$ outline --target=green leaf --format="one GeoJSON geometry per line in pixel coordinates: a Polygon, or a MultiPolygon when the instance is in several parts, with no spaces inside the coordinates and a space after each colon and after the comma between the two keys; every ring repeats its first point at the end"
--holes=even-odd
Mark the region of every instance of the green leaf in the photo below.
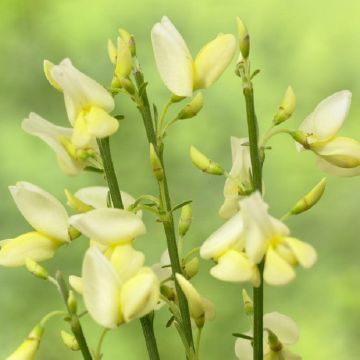
{"type": "Polygon", "coordinates": [[[175,206],[171,211],[172,212],[176,211],[177,210],[190,203],[192,203],[192,200],[188,200],[188,201],[183,202],[175,206]]]}

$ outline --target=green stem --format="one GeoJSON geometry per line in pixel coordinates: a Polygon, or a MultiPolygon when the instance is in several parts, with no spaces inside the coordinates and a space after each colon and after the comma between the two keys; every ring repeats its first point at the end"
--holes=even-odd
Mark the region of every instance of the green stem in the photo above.
{"type": "MultiPolygon", "coordinates": [[[[110,194],[114,208],[124,209],[124,208],[118,183],[111,156],[111,153],[109,143],[109,138],[103,139],[97,139],[98,143],[105,173],[106,178],[109,188],[110,194]]],[[[153,320],[150,318],[150,314],[140,319],[148,351],[149,358],[152,360],[159,360],[159,353],[158,353],[156,340],[152,324],[153,320]]]]}
{"type": "Polygon", "coordinates": [[[55,310],[57,311],[53,311],[47,314],[42,318],[40,324],[42,325],[40,326],[45,326],[48,321],[52,318],[58,316],[62,316],[64,317],[69,314],[68,313],[64,311],[63,311],[55,310]]]}
{"type": "Polygon", "coordinates": [[[100,336],[96,350],[96,352],[94,360],[101,360],[102,356],[101,349],[102,349],[102,345],[104,341],[105,337],[109,330],[105,328],[102,332],[100,336]]]}
{"type": "Polygon", "coordinates": [[[199,360],[200,358],[200,350],[201,340],[202,328],[198,328],[198,330],[196,342],[196,360],[199,360]]]}
{"type": "Polygon", "coordinates": [[[150,359],[160,359],[155,337],[154,335],[153,322],[153,314],[150,314],[140,319],[141,324],[146,343],[147,348],[150,359]]]}
{"type": "Polygon", "coordinates": [[[123,204],[119,187],[111,155],[109,137],[101,139],[97,139],[97,141],[99,148],[105,173],[106,179],[108,185],[113,206],[121,209],[123,208],[123,204]]]}
{"type": "MultiPolygon", "coordinates": [[[[171,264],[172,272],[175,278],[176,273],[182,273],[182,270],[178,253],[173,216],[166,174],[163,158],[163,144],[157,144],[157,140],[146,89],[143,89],[144,80],[143,74],[138,66],[134,71],[134,75],[138,89],[142,89],[140,100],[141,102],[138,107],[142,117],[147,137],[149,144],[152,143],[161,162],[164,172],[163,180],[158,180],[159,191],[162,210],[165,214],[163,218],[163,226],[166,237],[171,264]]],[[[194,349],[191,324],[189,310],[187,300],[178,283],[175,281],[176,291],[178,295],[179,307],[182,319],[182,323],[189,348],[194,349]]]]}
{"type": "MultiPolygon", "coordinates": [[[[246,80],[243,85],[243,92],[245,99],[246,108],[249,139],[252,170],[252,179],[254,190],[262,191],[262,161],[259,148],[258,139],[258,125],[255,112],[254,99],[254,94],[252,84],[250,80],[246,80]]],[[[253,343],[254,355],[254,360],[263,360],[263,295],[264,297],[263,288],[263,274],[264,262],[262,261],[259,265],[260,279],[260,287],[253,287],[254,315],[254,339],[253,343]]]]}
{"type": "Polygon", "coordinates": [[[68,287],[64,280],[62,273],[59,270],[56,274],[56,278],[60,292],[62,296],[67,309],[68,313],[70,317],[70,323],[71,329],[79,345],[82,355],[85,360],[93,360],[87,344],[79,319],[77,315],[68,305],[69,291],[68,287]]]}
{"type": "Polygon", "coordinates": [[[259,147],[265,146],[266,144],[273,136],[278,134],[281,133],[291,134],[292,132],[291,130],[282,128],[280,129],[276,129],[272,131],[272,127],[273,128],[272,126],[264,135],[259,144],[259,147]]]}

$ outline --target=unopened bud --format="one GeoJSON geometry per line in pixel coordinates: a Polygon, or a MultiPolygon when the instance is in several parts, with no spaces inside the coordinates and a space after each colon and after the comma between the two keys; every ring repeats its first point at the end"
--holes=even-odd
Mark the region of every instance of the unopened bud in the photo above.
{"type": "Polygon", "coordinates": [[[67,205],[69,206],[77,212],[80,213],[84,213],[94,209],[93,207],[83,202],[68,190],[66,189],[65,188],[65,193],[67,200],[67,205]]]}
{"type": "Polygon", "coordinates": [[[178,227],[178,231],[180,236],[185,236],[191,225],[192,219],[192,209],[190,204],[186,204],[181,208],[181,212],[178,227]]]}
{"type": "Polygon", "coordinates": [[[153,172],[157,180],[160,181],[163,179],[164,175],[163,167],[159,158],[152,143],[150,143],[150,160],[153,172]]]}
{"type": "Polygon", "coordinates": [[[191,279],[193,277],[198,273],[199,269],[199,258],[197,257],[195,257],[190,260],[191,261],[186,262],[184,268],[184,272],[185,274],[187,279],[191,279]]]}
{"type": "Polygon", "coordinates": [[[61,332],[61,337],[63,341],[63,342],[70,350],[74,351],[78,351],[80,348],[78,343],[75,337],[71,334],[63,330],[61,332]]]}
{"type": "Polygon", "coordinates": [[[253,302],[252,300],[245,289],[242,290],[242,295],[244,308],[245,314],[248,316],[253,314],[254,307],[253,306],[253,302]]]}
{"type": "Polygon", "coordinates": [[[165,297],[170,301],[174,301],[176,297],[176,295],[173,289],[173,288],[170,287],[165,285],[161,285],[160,290],[161,294],[165,297]]]}
{"type": "Polygon", "coordinates": [[[72,314],[76,314],[77,310],[77,301],[73,291],[71,290],[69,290],[69,294],[68,296],[67,303],[69,310],[72,314]]]}
{"type": "Polygon", "coordinates": [[[130,79],[126,78],[120,78],[119,81],[122,88],[127,92],[132,95],[135,93],[135,87],[133,83],[130,79]]]}
{"type": "Polygon", "coordinates": [[[25,261],[25,263],[27,270],[35,276],[41,279],[47,280],[49,275],[46,269],[40,265],[35,261],[29,258],[28,257],[25,261]]]}
{"type": "Polygon", "coordinates": [[[123,29],[119,29],[118,31],[120,36],[125,42],[128,46],[132,56],[135,56],[136,54],[136,49],[134,36],[130,34],[127,30],[123,29]]]}
{"type": "Polygon", "coordinates": [[[278,125],[290,118],[294,112],[296,107],[296,97],[293,91],[292,87],[289,86],[286,91],[281,103],[277,112],[274,116],[273,123],[276,125],[278,125]]]}
{"type": "Polygon", "coordinates": [[[326,178],[323,178],[313,189],[300,200],[294,206],[291,211],[291,214],[296,215],[308,210],[309,209],[315,205],[321,198],[325,190],[326,184],[326,178]]]}
{"type": "Polygon", "coordinates": [[[179,113],[177,117],[179,120],[188,119],[196,116],[202,108],[203,106],[203,96],[201,92],[199,92],[179,113]]]}
{"type": "Polygon", "coordinates": [[[190,154],[192,162],[197,168],[204,172],[208,174],[217,175],[223,175],[224,171],[221,166],[217,163],[213,162],[212,160],[208,158],[194,147],[192,145],[190,149],[190,154]]]}
{"type": "Polygon", "coordinates": [[[117,51],[116,60],[115,75],[119,78],[117,79],[126,78],[130,75],[132,68],[132,58],[130,50],[128,44],[120,37],[118,37],[117,44],[117,51]]]}
{"type": "Polygon", "coordinates": [[[111,63],[115,65],[116,63],[117,52],[117,48],[116,47],[111,39],[108,39],[107,47],[108,51],[108,55],[111,62],[111,63]]]}
{"type": "Polygon", "coordinates": [[[35,359],[36,354],[40,344],[40,342],[44,332],[44,327],[40,325],[36,325],[32,330],[27,337],[23,342],[11,355],[6,358],[6,360],[31,360],[35,359]]]}
{"type": "Polygon", "coordinates": [[[247,29],[245,25],[239,17],[236,18],[237,23],[239,42],[240,51],[241,53],[243,58],[246,59],[248,58],[250,50],[250,37],[247,29]]]}

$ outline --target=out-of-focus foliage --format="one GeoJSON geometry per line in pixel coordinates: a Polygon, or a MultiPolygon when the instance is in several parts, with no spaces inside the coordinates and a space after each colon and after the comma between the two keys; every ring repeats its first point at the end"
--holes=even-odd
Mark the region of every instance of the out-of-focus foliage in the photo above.
{"type": "MultiPolygon", "coordinates": [[[[100,176],[86,174],[71,179],[62,174],[56,163],[54,154],[39,140],[21,132],[20,121],[32,110],[59,124],[67,123],[62,98],[47,82],[42,72],[42,61],[46,58],[54,62],[69,56],[77,67],[104,84],[110,84],[112,71],[106,52],[106,38],[115,37],[119,25],[135,34],[139,56],[149,83],[149,95],[161,106],[167,100],[168,94],[157,73],[150,44],[150,28],[163,15],[168,15],[185,37],[193,53],[219,32],[236,32],[235,14],[246,22],[251,35],[252,65],[262,70],[255,80],[257,111],[261,130],[268,126],[287,86],[292,84],[298,100],[298,107],[287,126],[295,128],[320,100],[334,92],[345,88],[353,91],[353,104],[344,131],[360,140],[360,36],[358,18],[360,7],[359,1],[328,1],[237,0],[219,1],[205,0],[174,2],[163,0],[144,1],[26,0],[1,0],[0,5],[0,150],[1,166],[0,189],[0,238],[9,238],[29,229],[10,198],[7,187],[19,180],[31,181],[53,193],[65,202],[64,187],[73,191],[81,186],[104,183],[100,176]]],[[[319,261],[311,271],[298,271],[298,279],[285,288],[266,288],[266,311],[279,311],[296,319],[301,330],[300,340],[294,350],[306,359],[358,359],[360,355],[358,338],[360,318],[359,264],[359,224],[360,178],[330,178],[325,196],[314,209],[289,221],[293,235],[313,244],[318,249],[319,261]]],[[[168,135],[166,160],[174,203],[194,199],[194,223],[186,239],[188,248],[198,245],[221,223],[217,211],[222,202],[223,179],[205,176],[192,166],[189,156],[189,145],[194,145],[226,167],[230,167],[230,135],[246,136],[246,126],[240,82],[234,75],[234,63],[219,81],[205,93],[205,107],[197,118],[175,125],[168,135]]],[[[0,359],[11,352],[44,313],[63,306],[52,286],[34,278],[23,269],[2,269],[0,273],[0,359]]],[[[272,150],[267,153],[264,175],[266,186],[266,198],[274,215],[281,216],[324,176],[315,166],[313,153],[296,153],[293,142],[284,134],[272,140],[272,150]]],[[[217,319],[206,325],[203,335],[203,359],[235,359],[231,333],[245,330],[247,325],[241,306],[241,286],[219,282],[208,275],[209,264],[202,262],[199,276],[194,281],[201,293],[212,300],[217,308],[217,319]]],[[[135,196],[145,193],[156,193],[156,188],[148,159],[148,148],[140,117],[129,100],[118,97],[118,112],[126,116],[112,142],[121,188],[135,196]]],[[[105,341],[105,359],[123,358],[129,360],[146,359],[146,350],[140,334],[140,322],[134,322],[111,333],[105,341]]],[[[58,318],[54,319],[45,335],[38,359],[80,359],[80,353],[71,353],[61,342],[58,318]]],[[[80,239],[67,248],[61,249],[53,261],[44,264],[51,270],[64,269],[66,274],[79,273],[82,254],[86,246],[85,239],[80,239]]],[[[147,213],[148,234],[137,241],[137,246],[146,252],[148,264],[156,262],[165,247],[165,240],[160,226],[147,213]]],[[[156,317],[156,328],[162,358],[176,360],[184,357],[173,349],[181,346],[174,329],[164,329],[169,314],[163,309],[156,317]]],[[[91,345],[95,343],[101,331],[87,318],[84,322],[91,345]]]]}

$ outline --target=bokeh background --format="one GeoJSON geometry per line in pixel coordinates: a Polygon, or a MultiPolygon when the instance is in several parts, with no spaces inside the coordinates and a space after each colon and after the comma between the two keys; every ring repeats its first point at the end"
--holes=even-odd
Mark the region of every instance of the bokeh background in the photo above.
{"type": "MultiPolygon", "coordinates": [[[[298,97],[298,109],[287,126],[294,129],[320,100],[338,90],[349,89],[353,92],[353,106],[342,132],[360,140],[360,31],[358,19],[360,4],[357,0],[284,1],[204,0],[173,2],[162,0],[143,1],[115,0],[88,1],[84,0],[1,0],[0,5],[0,165],[0,238],[10,238],[30,229],[10,198],[7,186],[21,180],[33,182],[49,191],[65,202],[64,187],[74,191],[83,186],[104,183],[101,177],[87,173],[75,178],[66,177],[58,167],[53,153],[38,139],[24,134],[20,127],[21,121],[31,110],[58,124],[67,124],[62,98],[46,81],[42,71],[43,58],[56,62],[69,56],[76,66],[103,84],[109,84],[113,70],[107,58],[106,42],[109,37],[116,38],[117,27],[124,27],[136,35],[138,53],[149,84],[148,90],[152,100],[161,107],[170,95],[157,74],[150,43],[150,28],[164,13],[170,17],[185,37],[193,54],[219,32],[236,32],[235,15],[241,16],[251,32],[253,66],[262,70],[255,81],[257,111],[261,130],[267,127],[287,86],[292,85],[298,97]]],[[[323,200],[314,209],[289,221],[294,236],[312,243],[318,251],[319,261],[310,272],[299,269],[296,281],[286,287],[265,289],[265,311],[279,311],[296,319],[301,329],[300,342],[292,348],[306,359],[359,359],[360,290],[359,233],[360,178],[330,178],[323,200]]],[[[174,204],[190,199],[194,200],[194,224],[185,242],[188,249],[201,244],[205,238],[221,224],[217,212],[222,200],[223,178],[205,176],[193,167],[189,158],[189,146],[194,145],[229,169],[231,164],[229,139],[231,135],[246,136],[244,107],[239,79],[234,76],[235,60],[224,75],[211,89],[204,92],[206,106],[196,119],[185,121],[174,127],[167,139],[166,161],[174,204]]],[[[45,313],[64,306],[52,286],[34,278],[23,269],[0,268],[0,358],[5,358],[22,340],[31,328],[45,313]]],[[[312,153],[297,153],[291,140],[283,134],[273,139],[265,166],[266,198],[275,216],[281,216],[300,197],[324,176],[315,166],[312,153]]],[[[241,304],[241,285],[222,283],[208,276],[209,263],[202,262],[200,274],[193,280],[200,292],[216,304],[217,320],[207,324],[203,334],[202,359],[235,359],[232,332],[248,330],[241,304]]],[[[126,98],[118,97],[118,112],[126,116],[112,142],[121,188],[136,196],[146,193],[156,194],[156,187],[148,161],[148,149],[141,120],[133,105],[126,98]]],[[[118,358],[132,360],[147,359],[139,323],[135,321],[109,334],[104,344],[105,360],[118,358]]],[[[66,329],[66,324],[55,318],[49,325],[37,359],[46,360],[81,359],[80,353],[72,353],[62,345],[59,334],[60,329],[66,329]]],[[[156,315],[156,329],[162,359],[183,359],[181,345],[173,328],[164,329],[170,314],[164,309],[156,315]]],[[[86,240],[80,239],[68,247],[61,249],[53,260],[45,264],[51,270],[62,269],[66,275],[79,273],[86,240]]],[[[161,227],[146,213],[147,235],[137,240],[136,246],[146,252],[148,264],[156,263],[166,244],[161,227]]],[[[95,345],[101,330],[88,317],[83,324],[91,345],[95,345]]]]}

